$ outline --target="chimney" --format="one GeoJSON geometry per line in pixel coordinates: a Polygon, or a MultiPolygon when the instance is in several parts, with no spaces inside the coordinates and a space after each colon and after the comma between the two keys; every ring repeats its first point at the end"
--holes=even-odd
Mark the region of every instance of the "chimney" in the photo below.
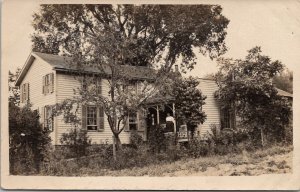
{"type": "Polygon", "coordinates": [[[175,68],[175,72],[176,72],[180,71],[178,69],[178,65],[176,63],[175,68]]]}

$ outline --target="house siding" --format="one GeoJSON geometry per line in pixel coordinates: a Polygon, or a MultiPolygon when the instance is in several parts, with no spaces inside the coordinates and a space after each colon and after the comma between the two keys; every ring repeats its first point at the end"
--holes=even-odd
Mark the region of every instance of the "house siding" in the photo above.
{"type": "MultiPolygon", "coordinates": [[[[29,100],[32,105],[31,109],[34,110],[38,110],[40,115],[42,115],[42,110],[45,105],[52,105],[56,103],[56,98],[55,94],[56,92],[56,88],[54,84],[54,92],[49,94],[45,95],[42,93],[43,85],[43,76],[50,73],[54,73],[54,79],[56,75],[56,73],[55,72],[49,64],[42,60],[38,58],[36,58],[31,65],[26,75],[22,81],[20,85],[20,87],[25,83],[29,83],[29,100]]],[[[55,125],[56,118],[54,118],[54,131],[50,133],[50,135],[53,145],[55,142],[55,136],[56,132],[55,125]]],[[[25,104],[26,103],[21,103],[20,105],[22,108],[25,104]]],[[[42,121],[42,118],[40,118],[40,121],[42,121]]]]}
{"type": "Polygon", "coordinates": [[[200,136],[203,138],[208,132],[210,132],[212,124],[213,125],[217,125],[217,127],[220,123],[220,113],[219,104],[217,100],[214,95],[218,88],[217,83],[216,85],[215,81],[211,80],[200,79],[200,84],[198,85],[198,89],[200,89],[203,95],[207,96],[206,101],[205,99],[205,104],[202,109],[205,113],[207,117],[205,121],[201,126],[201,123],[198,127],[198,131],[200,132],[200,136]]]}
{"type": "MultiPolygon", "coordinates": [[[[59,103],[69,98],[69,99],[73,97],[74,93],[73,89],[77,90],[81,85],[81,82],[75,78],[74,77],[74,76],[63,73],[57,73],[57,102],[59,103]]],[[[99,131],[95,132],[88,132],[88,135],[92,142],[92,143],[97,144],[112,143],[112,132],[109,126],[106,115],[104,115],[104,130],[99,131]]],[[[60,143],[60,139],[63,133],[67,133],[72,127],[73,126],[69,123],[65,123],[62,115],[57,117],[57,140],[56,144],[58,145],[62,143],[60,143]]],[[[101,81],[102,87],[102,93],[104,96],[108,96],[109,88],[108,81],[104,79],[104,80],[101,81]]],[[[130,134],[129,132],[125,132],[123,131],[120,135],[121,142],[124,143],[129,143],[129,138],[130,134]]],[[[81,106],[79,106],[78,113],[77,113],[80,118],[81,116],[81,106]]]]}

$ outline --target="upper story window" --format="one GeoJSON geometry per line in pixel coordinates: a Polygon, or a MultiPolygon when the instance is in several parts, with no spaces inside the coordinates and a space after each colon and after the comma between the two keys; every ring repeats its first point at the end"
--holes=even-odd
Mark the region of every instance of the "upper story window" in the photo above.
{"type": "Polygon", "coordinates": [[[127,91],[134,94],[141,94],[142,90],[142,85],[141,83],[137,81],[133,81],[132,83],[131,81],[129,85],[127,85],[127,91]]]}
{"type": "Polygon", "coordinates": [[[82,87],[83,91],[90,91],[88,92],[92,91],[96,93],[97,94],[102,94],[102,88],[101,79],[96,79],[98,78],[93,79],[83,78],[82,83],[82,87]]]}
{"type": "Polygon", "coordinates": [[[43,77],[43,89],[42,91],[44,95],[51,93],[53,93],[54,89],[54,73],[50,73],[44,76],[43,77]]]}
{"type": "Polygon", "coordinates": [[[29,83],[25,83],[21,85],[20,90],[20,97],[21,103],[25,103],[29,101],[29,83]]]}

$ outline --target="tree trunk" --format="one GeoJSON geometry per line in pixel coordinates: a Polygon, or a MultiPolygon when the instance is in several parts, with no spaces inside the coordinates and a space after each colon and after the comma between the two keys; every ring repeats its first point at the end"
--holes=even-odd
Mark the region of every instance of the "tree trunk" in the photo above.
{"type": "Polygon", "coordinates": [[[113,137],[113,150],[114,160],[117,160],[117,152],[121,150],[122,150],[122,146],[119,136],[119,134],[115,134],[115,132],[112,137],[113,137]]]}
{"type": "Polygon", "coordinates": [[[116,147],[116,151],[122,150],[122,146],[121,141],[119,137],[119,134],[115,134],[114,137],[115,135],[116,147]]]}
{"type": "Polygon", "coordinates": [[[113,156],[115,162],[117,160],[116,151],[116,140],[114,135],[112,136],[113,142],[113,156]]]}
{"type": "Polygon", "coordinates": [[[264,147],[264,137],[263,128],[259,129],[261,130],[261,143],[263,149],[264,147]]]}

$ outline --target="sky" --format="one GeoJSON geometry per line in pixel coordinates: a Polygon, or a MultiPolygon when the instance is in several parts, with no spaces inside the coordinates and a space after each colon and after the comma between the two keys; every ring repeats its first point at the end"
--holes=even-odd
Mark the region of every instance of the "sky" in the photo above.
{"type": "MultiPolygon", "coordinates": [[[[269,56],[274,60],[279,60],[291,70],[295,72],[300,60],[300,4],[300,0],[287,0],[283,1],[275,0],[264,1],[260,0],[245,0],[241,1],[231,0],[226,0],[222,1],[209,1],[209,3],[220,4],[223,9],[223,15],[227,17],[230,21],[227,30],[227,36],[225,40],[228,50],[223,56],[229,58],[242,59],[247,55],[247,51],[255,46],[261,46],[263,54],[269,56]]],[[[2,53],[3,57],[2,64],[7,66],[10,71],[15,71],[17,67],[22,67],[31,51],[31,46],[30,35],[34,32],[31,26],[32,14],[37,11],[39,6],[38,1],[30,0],[6,0],[2,6],[2,53]]],[[[187,74],[195,76],[202,77],[207,74],[217,72],[217,64],[215,60],[210,60],[208,56],[197,54],[197,64],[194,70],[187,74]]],[[[48,4],[54,1],[47,1],[48,4]]]]}

